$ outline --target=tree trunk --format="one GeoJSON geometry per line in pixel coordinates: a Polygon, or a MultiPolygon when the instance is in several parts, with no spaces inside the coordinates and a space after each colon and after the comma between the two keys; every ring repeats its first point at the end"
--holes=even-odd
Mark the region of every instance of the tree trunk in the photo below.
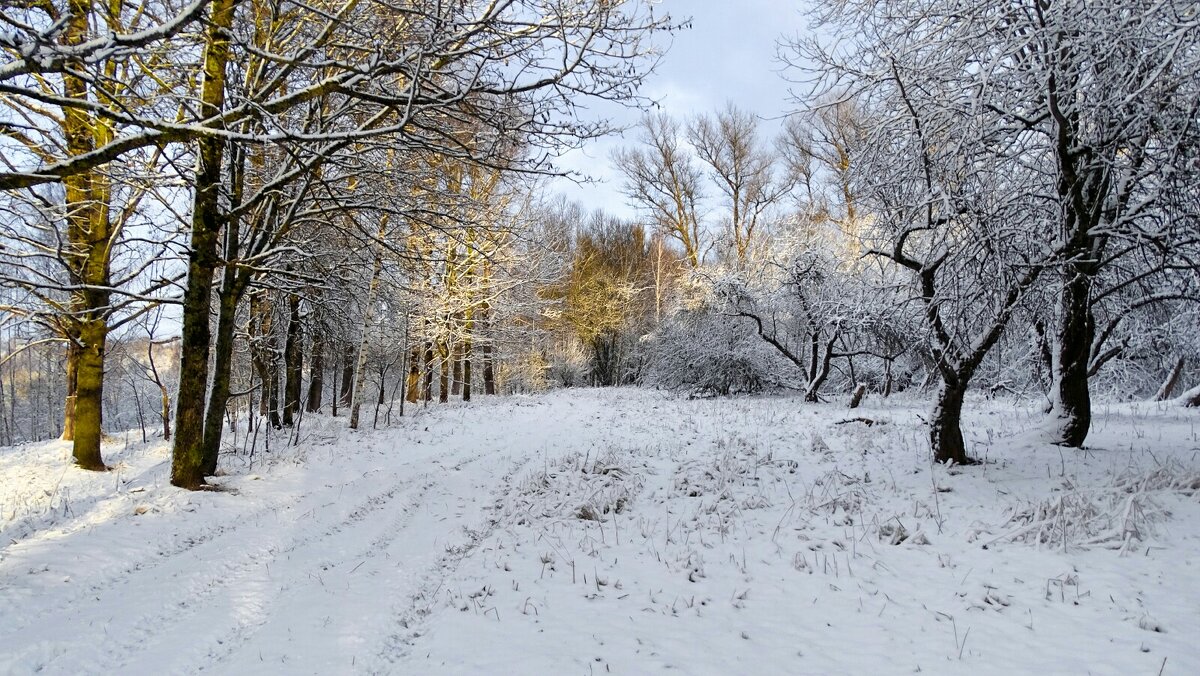
{"type": "Polygon", "coordinates": [[[164,441],[170,441],[172,436],[171,427],[171,406],[169,393],[166,388],[160,385],[161,405],[161,413],[160,413],[163,430],[163,437],[164,441]]]}
{"type": "Polygon", "coordinates": [[[855,387],[849,405],[849,409],[855,409],[860,405],[862,400],[865,395],[867,389],[865,384],[860,383],[855,387]]]}
{"type": "Polygon", "coordinates": [[[1170,371],[1167,377],[1153,397],[1153,401],[1160,402],[1168,400],[1171,396],[1177,385],[1185,365],[1186,359],[1183,357],[1179,357],[1170,371]]]}
{"type": "Polygon", "coordinates": [[[64,401],[64,411],[62,441],[73,441],[75,430],[75,407],[77,388],[77,376],[79,353],[78,339],[74,336],[68,336],[65,369],[65,377],[66,395],[64,401]]]}
{"type": "Polygon", "coordinates": [[[75,414],[75,434],[73,446],[73,453],[76,464],[84,469],[95,470],[107,470],[101,455],[103,385],[104,375],[104,353],[108,327],[104,319],[93,319],[82,323],[80,330],[81,346],[78,357],[75,414]]]}
{"type": "Polygon", "coordinates": [[[438,346],[438,350],[440,358],[439,399],[440,404],[449,402],[450,375],[451,359],[452,352],[444,339],[439,341],[438,346]]]}
{"type": "Polygon", "coordinates": [[[805,397],[806,402],[814,403],[819,401],[819,390],[828,377],[834,352],[832,348],[840,335],[836,330],[830,340],[823,344],[814,341],[812,348],[812,367],[810,371],[810,380],[806,388],[805,397]],[[824,352],[819,352],[823,346],[824,352]]]}
{"type": "Polygon", "coordinates": [[[1191,408],[1200,407],[1200,385],[1185,392],[1179,399],[1183,406],[1191,408]]]}
{"type": "MultiPolygon", "coordinates": [[[[107,315],[110,310],[110,266],[112,247],[120,229],[113,229],[110,217],[111,186],[108,175],[101,171],[91,170],[65,177],[62,181],[66,211],[67,241],[63,256],[73,288],[70,292],[67,338],[80,341],[75,348],[75,367],[72,375],[70,348],[68,354],[68,396],[74,395],[73,402],[64,401],[62,436],[73,441],[75,462],[81,467],[96,470],[105,469],[101,456],[104,350],[108,330],[107,315]]],[[[108,121],[81,107],[63,106],[61,120],[68,154],[74,157],[87,154],[112,139],[112,131],[108,121]]],[[[89,38],[89,17],[97,16],[91,0],[68,0],[59,35],[64,45],[78,45],[89,38]]],[[[72,63],[63,75],[63,89],[68,99],[89,100],[88,81],[75,75],[77,63],[72,63]]]]}
{"type": "Polygon", "coordinates": [[[212,384],[205,413],[203,440],[204,451],[203,470],[204,476],[212,476],[217,472],[223,428],[222,420],[226,412],[231,390],[231,376],[234,352],[236,314],[238,298],[233,280],[234,269],[226,266],[218,307],[217,332],[212,369],[212,384]]]}
{"type": "Polygon", "coordinates": [[[343,347],[342,356],[341,383],[338,399],[340,404],[345,407],[350,407],[353,391],[354,367],[355,363],[354,358],[354,352],[349,342],[345,342],[343,347]]]}
{"type": "Polygon", "coordinates": [[[260,416],[269,416],[272,411],[273,392],[277,378],[274,368],[274,357],[272,309],[266,297],[266,291],[260,291],[253,294],[250,299],[250,353],[252,366],[260,382],[259,401],[258,412],[260,416]]]}
{"type": "Polygon", "coordinates": [[[463,344],[463,378],[462,399],[465,403],[471,401],[472,389],[472,368],[471,364],[472,352],[472,342],[468,337],[463,344]]]}
{"type": "Polygon", "coordinates": [[[452,387],[451,394],[455,396],[461,395],[463,374],[462,363],[462,351],[461,342],[455,341],[452,348],[451,355],[453,369],[452,372],[452,387]]]}
{"type": "Polygon", "coordinates": [[[493,357],[493,348],[490,340],[481,345],[482,369],[482,377],[485,395],[496,395],[495,373],[493,357]]]}
{"type": "Polygon", "coordinates": [[[482,377],[485,395],[496,395],[495,379],[493,335],[491,329],[491,312],[490,303],[484,302],[481,319],[483,331],[483,341],[480,347],[482,362],[482,377]]]}
{"type": "Polygon", "coordinates": [[[418,403],[420,399],[420,381],[419,350],[412,350],[410,355],[405,398],[410,403],[418,403]]]}
{"type": "Polygon", "coordinates": [[[337,362],[338,358],[336,350],[333,356],[333,364],[332,373],[333,381],[331,384],[331,415],[337,418],[340,395],[341,378],[339,366],[337,362]]]}
{"type": "Polygon", "coordinates": [[[935,461],[940,463],[973,464],[977,462],[967,456],[961,429],[961,415],[966,389],[966,380],[960,380],[958,384],[952,384],[944,381],[938,395],[930,420],[929,428],[931,447],[935,461]]]}
{"type": "Polygon", "coordinates": [[[280,396],[278,359],[278,355],[274,345],[272,345],[270,353],[271,357],[270,365],[268,370],[269,374],[269,383],[267,405],[267,413],[270,424],[273,428],[278,430],[282,428],[282,422],[280,418],[280,396]]]}
{"type": "Polygon", "coordinates": [[[209,349],[210,345],[209,310],[213,274],[216,266],[215,255],[216,233],[206,231],[207,226],[202,224],[193,229],[192,246],[189,263],[188,283],[184,293],[180,367],[175,418],[175,442],[173,448],[171,484],[185,488],[194,489],[204,485],[204,449],[203,440],[205,403],[207,391],[209,349]]]}
{"type": "Polygon", "coordinates": [[[423,394],[424,401],[428,402],[432,401],[433,385],[433,372],[434,350],[432,341],[426,341],[423,359],[424,385],[423,394]]]}
{"type": "Polygon", "coordinates": [[[380,377],[377,391],[377,395],[372,428],[377,429],[380,410],[385,403],[386,399],[385,395],[386,377],[387,369],[380,371],[380,377]]]}
{"type": "MultiPolygon", "coordinates": [[[[362,391],[365,385],[367,352],[367,343],[370,329],[374,322],[375,312],[375,298],[380,281],[382,271],[383,257],[382,251],[376,250],[374,259],[371,278],[368,285],[366,303],[366,309],[355,367],[355,375],[353,391],[351,397],[352,404],[349,425],[350,429],[358,429],[362,399],[362,391]]],[[[388,220],[386,213],[381,220],[378,236],[381,240],[386,233],[388,220]]]]}
{"type": "Polygon", "coordinates": [[[1039,383],[1044,390],[1049,392],[1053,381],[1054,359],[1043,321],[1039,319],[1033,323],[1033,347],[1038,357],[1034,362],[1035,366],[1035,374],[1039,383]]]}
{"type": "Polygon", "coordinates": [[[1052,409],[1051,414],[1055,426],[1052,443],[1070,447],[1081,447],[1089,431],[1091,419],[1088,367],[1094,329],[1089,303],[1091,277],[1074,265],[1069,265],[1070,277],[1063,286],[1056,343],[1053,347],[1054,365],[1051,392],[1052,409]]]}
{"type": "MultiPolygon", "coordinates": [[[[204,485],[204,422],[210,344],[209,313],[214,274],[218,264],[217,249],[221,218],[219,210],[219,192],[225,140],[214,137],[206,137],[197,142],[198,148],[187,284],[183,301],[182,353],[176,409],[175,441],[172,460],[171,484],[192,490],[204,485]]],[[[214,0],[206,33],[203,80],[200,94],[201,112],[206,117],[216,117],[225,104],[225,67],[229,59],[229,29],[232,24],[237,0],[214,0]]]]}
{"type": "Polygon", "coordinates": [[[289,315],[284,350],[285,384],[284,389],[283,424],[289,427],[294,426],[296,415],[299,411],[302,388],[302,377],[303,355],[300,333],[299,295],[289,293],[288,304],[289,315]]]}
{"type": "Polygon", "coordinates": [[[320,411],[322,404],[324,369],[324,353],[325,347],[323,333],[317,328],[313,334],[310,359],[310,378],[306,408],[307,412],[315,413],[320,411]]]}

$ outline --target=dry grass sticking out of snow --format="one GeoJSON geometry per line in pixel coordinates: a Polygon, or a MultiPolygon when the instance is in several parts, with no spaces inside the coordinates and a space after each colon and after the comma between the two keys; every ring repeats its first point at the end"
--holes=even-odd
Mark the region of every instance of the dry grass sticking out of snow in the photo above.
{"type": "Polygon", "coordinates": [[[1161,505],[1163,497],[1176,496],[1184,498],[1195,497],[1200,490],[1200,473],[1173,460],[1166,465],[1147,470],[1128,468],[1121,471],[1105,484],[1091,489],[1081,488],[1068,479],[1064,479],[1055,496],[1012,508],[1004,527],[1015,526],[1014,530],[989,541],[984,547],[1003,541],[1020,542],[1045,546],[1057,546],[1063,549],[1099,547],[1114,549],[1126,555],[1151,541],[1156,531],[1156,526],[1170,517],[1170,512],[1161,505]]]}
{"type": "Polygon", "coordinates": [[[391,430],[347,432],[342,419],[314,416],[289,436],[234,435],[217,492],[187,493],[167,485],[167,445],[110,442],[104,450],[118,471],[98,475],[68,468],[68,447],[59,441],[0,451],[0,673],[169,673],[204,670],[220,673],[644,673],[668,669],[690,674],[969,673],[1200,673],[1200,435],[1195,412],[1170,406],[1100,405],[1087,450],[1060,449],[1038,441],[1038,407],[975,399],[969,403],[963,433],[979,467],[942,467],[929,462],[922,400],[870,399],[856,411],[784,397],[685,400],[639,389],[568,391],[414,409],[391,430]]]}
{"type": "Polygon", "coordinates": [[[809,405],[790,398],[684,401],[636,391],[563,394],[579,404],[618,409],[621,424],[549,455],[498,503],[505,522],[452,577],[443,606],[405,663],[411,670],[432,673],[644,673],[666,668],[691,674],[756,673],[1021,673],[1158,673],[1191,673],[1200,667],[1200,651],[1188,636],[1200,629],[1200,540],[1194,422],[1177,411],[1116,409],[1100,417],[1091,448],[1079,452],[1038,444],[1019,431],[1034,427],[1038,412],[995,402],[973,402],[964,429],[973,453],[989,461],[980,467],[941,467],[928,462],[920,402],[876,401],[851,420],[835,405],[809,405]],[[486,606],[469,602],[460,590],[486,590],[486,606]],[[454,648],[466,636],[474,647],[468,654],[454,648]],[[1154,419],[1157,434],[1146,434],[1145,419],[1154,419]]]}

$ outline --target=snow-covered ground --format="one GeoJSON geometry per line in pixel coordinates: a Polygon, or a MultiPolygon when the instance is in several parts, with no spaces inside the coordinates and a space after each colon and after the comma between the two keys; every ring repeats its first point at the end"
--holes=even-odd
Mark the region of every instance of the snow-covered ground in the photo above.
{"type": "Polygon", "coordinates": [[[839,404],[810,405],[791,398],[686,400],[654,392],[623,389],[560,392],[421,409],[388,431],[350,433],[328,417],[303,420],[298,445],[245,456],[231,457],[223,492],[187,493],[167,485],[167,446],[113,439],[105,454],[118,471],[98,476],[69,468],[64,442],[0,449],[0,673],[345,673],[630,674],[669,670],[690,674],[969,673],[1196,674],[1200,665],[1200,415],[1170,406],[1102,406],[1088,450],[1065,450],[1036,442],[1037,410],[979,401],[969,403],[966,432],[972,452],[990,462],[977,467],[947,469],[928,462],[920,402],[874,399],[852,413],[839,404]]]}

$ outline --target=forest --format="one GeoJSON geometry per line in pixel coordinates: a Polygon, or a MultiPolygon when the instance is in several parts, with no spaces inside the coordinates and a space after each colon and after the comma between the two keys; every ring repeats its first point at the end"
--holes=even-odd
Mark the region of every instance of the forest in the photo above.
{"type": "MultiPolygon", "coordinates": [[[[1135,448],[1146,426],[1172,430],[1156,450],[1174,457],[1137,491],[1164,490],[1194,511],[1200,480],[1194,461],[1200,367],[1200,13],[1193,2],[1049,0],[824,0],[776,4],[778,13],[802,14],[807,28],[770,46],[776,68],[743,74],[788,91],[788,110],[761,110],[735,99],[684,114],[655,97],[650,84],[708,5],[643,0],[7,0],[0,9],[0,456],[13,459],[0,483],[54,475],[46,506],[20,492],[0,496],[0,530],[15,543],[39,530],[21,509],[66,519],[74,508],[57,491],[65,476],[95,487],[94,503],[127,498],[133,446],[161,454],[161,501],[218,500],[252,490],[242,479],[278,460],[400,435],[414,454],[417,427],[482,438],[522,416],[523,400],[574,420],[564,401],[596,408],[596,418],[671,409],[636,447],[685,438],[704,415],[729,424],[697,435],[730,459],[733,429],[797,439],[790,453],[826,458],[831,431],[880,425],[932,487],[939,536],[953,480],[1000,465],[1066,477],[1068,456],[1086,464],[1098,448],[1135,448]],[[622,203],[596,209],[563,193],[593,190],[597,177],[564,168],[562,158],[604,140],[622,203]],[[996,426],[971,417],[985,410],[1030,433],[1028,447],[995,442],[996,426]],[[788,422],[788,411],[811,411],[818,423],[788,422]]],[[[606,431],[562,428],[578,454],[537,475],[549,493],[590,495],[582,505],[526,502],[605,533],[656,474],[602,446],[629,431],[617,416],[606,431]],[[558,485],[572,471],[583,484],[558,485]]],[[[471,491],[528,495],[530,480],[494,465],[471,491]]],[[[1098,498],[1015,523],[1118,517],[1098,498]]],[[[1123,502],[1122,553],[1149,535],[1129,525],[1152,509],[1123,502]]],[[[871,533],[894,544],[931,534],[886,521],[871,533]]],[[[447,600],[485,614],[489,594],[447,600]]],[[[693,584],[703,569],[690,552],[678,560],[693,584]]],[[[460,456],[422,456],[421,473],[460,456]]],[[[1080,470],[1108,482],[1116,465],[1080,470]]],[[[697,479],[681,464],[672,490],[697,479]]],[[[542,554],[540,580],[556,565],[542,554]]]]}

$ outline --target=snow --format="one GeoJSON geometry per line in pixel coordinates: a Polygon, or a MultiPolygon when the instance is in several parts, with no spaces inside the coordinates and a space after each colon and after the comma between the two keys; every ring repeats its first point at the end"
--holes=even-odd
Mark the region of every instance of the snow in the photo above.
{"type": "Polygon", "coordinates": [[[221,492],[188,493],[167,485],[168,447],[123,437],[110,440],[105,455],[118,471],[95,475],[68,467],[69,446],[61,441],[0,450],[0,673],[641,673],[669,669],[689,674],[760,673],[1200,673],[1200,437],[1196,412],[1169,404],[1100,406],[1088,450],[1058,449],[1037,440],[1040,411],[1009,402],[969,401],[964,432],[973,453],[990,461],[979,467],[946,468],[929,464],[921,421],[926,402],[871,398],[859,410],[783,397],[689,400],[639,389],[567,391],[422,408],[392,429],[354,433],[326,416],[303,420],[297,446],[230,457],[221,492]]]}

